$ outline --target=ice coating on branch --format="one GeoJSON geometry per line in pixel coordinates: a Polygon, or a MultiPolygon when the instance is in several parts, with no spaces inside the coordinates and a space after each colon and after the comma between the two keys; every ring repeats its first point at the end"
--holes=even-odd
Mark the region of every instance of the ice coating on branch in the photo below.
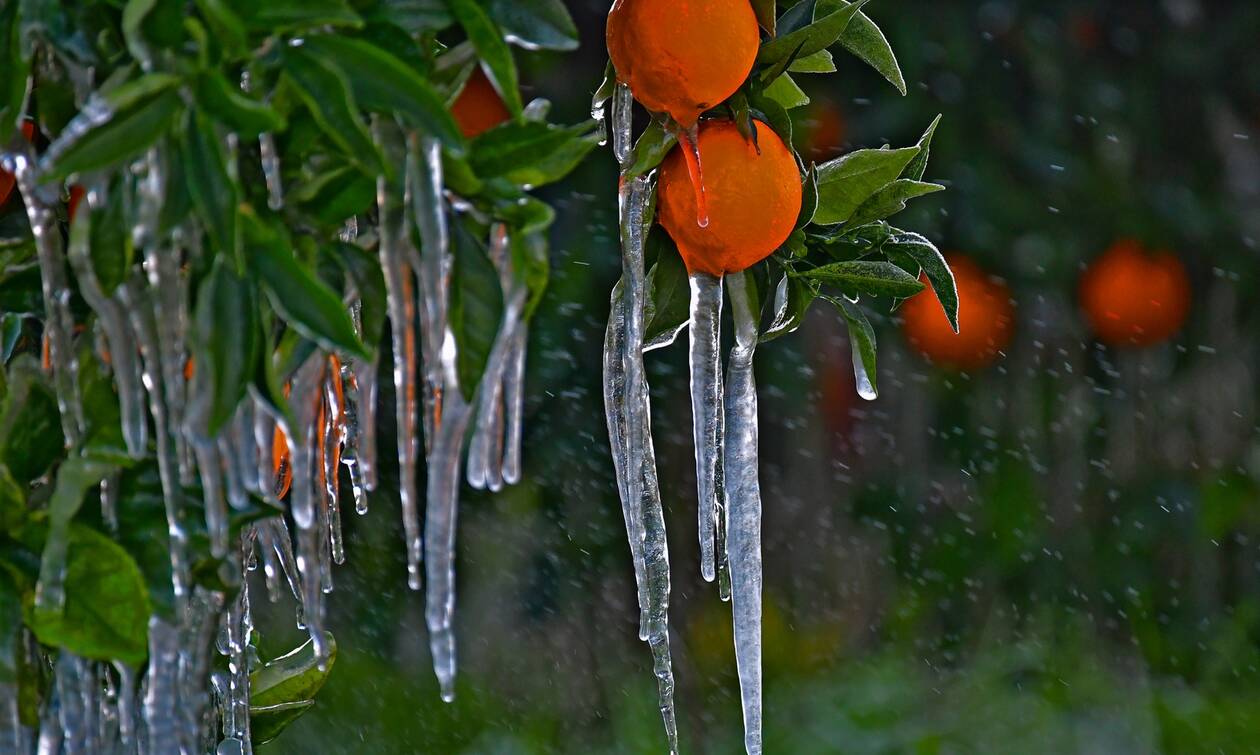
{"type": "Polygon", "coordinates": [[[149,622],[149,652],[148,669],[145,676],[145,691],[143,705],[143,716],[148,735],[148,753],[168,753],[172,751],[172,744],[180,741],[180,721],[177,712],[179,701],[178,693],[180,644],[178,628],[154,615],[149,622]]]}
{"type": "Polygon", "coordinates": [[[219,652],[227,657],[227,668],[223,682],[224,694],[220,702],[223,738],[218,747],[218,752],[238,752],[247,754],[251,752],[249,705],[250,698],[248,648],[251,623],[249,589],[241,590],[230,608],[223,616],[219,652]]]}
{"type": "Polygon", "coordinates": [[[441,354],[444,381],[441,421],[428,458],[427,502],[425,529],[426,568],[428,580],[425,613],[435,674],[438,680],[443,701],[453,701],[456,663],[453,621],[455,595],[454,552],[460,476],[460,458],[464,435],[472,413],[471,408],[462,396],[457,374],[455,337],[448,327],[441,354]]]}
{"type": "Polygon", "coordinates": [[[728,526],[727,547],[729,561],[735,648],[745,727],[745,746],[749,755],[759,754],[762,750],[761,720],[762,716],[761,627],[762,590],[761,525],[762,510],[758,474],[758,421],[753,359],[758,337],[758,314],[750,304],[743,272],[731,275],[728,287],[735,329],[735,344],[731,349],[726,377],[724,464],[728,526]]]}
{"type": "Polygon", "coordinates": [[[521,480],[524,385],[524,378],[528,331],[528,324],[522,320],[517,326],[511,345],[503,379],[503,399],[505,416],[504,447],[502,462],[502,481],[507,484],[515,484],[521,480]]]}
{"type": "MultiPolygon", "coordinates": [[[[414,591],[421,588],[422,547],[417,480],[418,443],[415,419],[418,413],[416,385],[416,369],[418,358],[416,339],[416,301],[409,258],[411,247],[408,237],[403,197],[397,186],[386,176],[377,179],[377,199],[379,218],[379,252],[386,285],[388,313],[391,329],[399,469],[399,488],[407,552],[408,584],[414,591]]],[[[373,119],[373,134],[388,158],[401,158],[405,147],[397,125],[378,117],[373,119]]]]}
{"type": "Polygon", "coordinates": [[[698,521],[702,577],[707,581],[713,581],[716,575],[715,554],[715,518],[717,509],[719,459],[722,454],[722,379],[720,361],[720,327],[723,280],[710,274],[697,272],[690,274],[690,313],[689,348],[690,384],[698,493],[698,521]]]}

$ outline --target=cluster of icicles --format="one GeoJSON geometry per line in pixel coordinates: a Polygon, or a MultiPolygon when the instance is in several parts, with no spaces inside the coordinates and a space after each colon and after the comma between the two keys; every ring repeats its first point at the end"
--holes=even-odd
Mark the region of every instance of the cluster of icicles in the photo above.
{"type": "MultiPolygon", "coordinates": [[[[36,244],[46,310],[48,358],[68,447],[76,447],[86,427],[74,351],[68,267],[97,318],[97,343],[107,354],[119,398],[123,436],[129,455],[140,460],[155,446],[169,535],[176,618],[150,617],[148,664],[144,669],[83,659],[63,651],[55,661],[55,681],[37,733],[19,725],[13,685],[0,685],[0,715],[13,718],[13,750],[20,753],[250,753],[251,629],[250,594],[244,574],[262,565],[271,602],[291,591],[320,664],[329,657],[329,637],[323,629],[324,595],[333,590],[331,565],[344,561],[337,463],[347,468],[357,513],[364,514],[377,479],[375,421],[378,364],[375,359],[340,359],[318,349],[295,371],[287,387],[292,423],[251,392],[220,433],[206,431],[211,397],[210,372],[190,362],[189,267],[203,255],[200,230],[190,221],[163,239],[157,231],[168,172],[156,149],[128,167],[137,184],[133,236],[140,263],[110,295],[103,290],[91,264],[89,233],[92,212],[106,205],[108,176],[80,176],[87,190],[66,245],[55,218],[61,187],[41,185],[34,152],[24,143],[3,155],[3,166],[16,174],[36,244]],[[193,584],[183,487],[201,482],[211,554],[225,560],[222,575],[242,588],[228,606],[225,594],[193,584]],[[259,520],[231,538],[230,510],[248,507],[252,495],[279,507],[286,483],[294,532],[280,515],[259,520]],[[288,441],[288,456],[277,473],[272,453],[279,429],[288,441]],[[229,671],[210,673],[215,630],[229,671]]],[[[448,211],[476,212],[444,193],[440,145],[424,135],[404,132],[391,118],[373,122],[373,135],[390,164],[405,165],[405,183],[378,182],[379,225],[373,230],[387,289],[397,413],[399,481],[410,587],[419,590],[427,577],[426,616],[433,663],[443,699],[453,700],[456,665],[454,633],[454,552],[462,451],[469,424],[474,424],[465,471],[471,485],[494,490],[520,479],[526,290],[513,273],[506,229],[492,225],[490,256],[499,270],[505,304],[503,320],[477,393],[470,403],[461,392],[456,369],[457,347],[447,320],[452,261],[447,232],[448,211]],[[423,523],[417,472],[422,434],[427,472],[423,523]]],[[[66,541],[47,547],[36,596],[36,611],[63,610],[66,541]]],[[[263,134],[259,150],[272,210],[283,206],[280,167],[271,135],[263,134]]],[[[111,116],[94,95],[50,152],[111,116]]],[[[118,479],[110,476],[101,483],[102,518],[117,528],[118,479]]],[[[374,239],[351,219],[341,233],[342,240],[370,247],[374,239]]],[[[358,327],[359,294],[349,285],[344,298],[358,327]]],[[[229,170],[235,171],[238,143],[229,136],[229,170]]],[[[49,539],[66,537],[54,527],[49,539]]]]}
{"type": "MultiPolygon", "coordinates": [[[[761,503],[759,486],[757,400],[752,365],[758,334],[758,318],[749,303],[741,273],[727,275],[735,335],[724,379],[720,359],[720,326],[724,279],[704,273],[690,274],[689,362],[698,488],[698,519],[702,578],[717,582],[722,600],[732,602],[735,646],[745,728],[745,745],[748,753],[761,753],[761,503]]],[[[612,453],[638,590],[641,639],[649,643],[670,752],[679,752],[668,631],[670,583],[668,548],[652,440],[649,396],[643,352],[671,344],[678,332],[645,344],[646,290],[643,247],[651,219],[646,215],[652,189],[650,177],[630,175],[633,94],[619,83],[612,97],[611,116],[614,153],[620,165],[619,214],[623,269],[621,282],[614,288],[604,347],[604,398],[612,453]]],[[[679,138],[689,148],[695,139],[679,138]]]]}

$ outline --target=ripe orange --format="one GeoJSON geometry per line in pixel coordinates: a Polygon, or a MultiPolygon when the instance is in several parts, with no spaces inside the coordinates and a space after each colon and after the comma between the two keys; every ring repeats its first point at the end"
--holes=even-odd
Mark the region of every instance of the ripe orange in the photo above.
{"type": "Polygon", "coordinates": [[[1118,346],[1149,346],[1165,341],[1180,329],[1188,313],[1191,297],[1189,280],[1181,262],[1172,253],[1147,254],[1136,240],[1123,239],[1116,242],[1087,268],[1080,281],[1079,292],[1080,302],[1094,332],[1101,341],[1118,346]]]}
{"type": "MultiPolygon", "coordinates": [[[[5,204],[15,185],[15,176],[11,173],[0,169],[0,205],[5,204]]],[[[21,125],[21,130],[26,139],[30,141],[34,139],[35,127],[34,122],[28,120],[24,120],[21,125]]]]}
{"type": "Polygon", "coordinates": [[[286,436],[283,430],[277,425],[274,429],[272,455],[276,498],[281,499],[288,493],[292,480],[292,470],[290,464],[290,455],[286,436]]]}
{"type": "Polygon", "coordinates": [[[477,68],[468,80],[452,106],[451,111],[464,136],[470,139],[510,119],[510,114],[493,85],[481,69],[477,68]]]}
{"type": "Polygon", "coordinates": [[[829,99],[817,98],[811,103],[808,118],[805,123],[805,144],[810,158],[818,163],[838,156],[846,140],[848,132],[848,123],[841,108],[834,102],[829,99]]]}
{"type": "Polygon", "coordinates": [[[619,80],[629,86],[637,100],[648,110],[667,113],[685,128],[694,125],[704,111],[721,103],[742,85],[750,73],[758,52],[760,36],[755,14],[748,0],[616,0],[609,13],[606,31],[607,47],[619,80]]]}
{"type": "Polygon", "coordinates": [[[717,275],[744,270],[769,256],[790,236],[799,214],[802,200],[801,178],[796,161],[782,140],[766,125],[755,121],[757,144],[745,139],[732,120],[709,120],[700,124],[698,142],[709,223],[703,227],[698,222],[697,199],[683,145],[676,146],[662,163],[658,185],[659,220],[676,243],[689,271],[717,275]]]}
{"type": "Polygon", "coordinates": [[[948,262],[954,274],[959,296],[959,332],[955,335],[933,291],[926,289],[907,300],[900,309],[904,333],[911,344],[935,363],[964,370],[980,369],[991,363],[1011,339],[1014,319],[1009,289],[1003,282],[989,276],[969,258],[959,255],[949,255],[948,262]]]}

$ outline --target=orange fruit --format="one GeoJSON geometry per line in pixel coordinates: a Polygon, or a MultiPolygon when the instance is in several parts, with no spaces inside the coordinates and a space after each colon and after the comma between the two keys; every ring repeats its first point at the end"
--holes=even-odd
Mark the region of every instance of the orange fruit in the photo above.
{"type": "Polygon", "coordinates": [[[606,30],[607,47],[619,81],[629,86],[637,100],[648,110],[667,113],[685,128],[695,124],[703,112],[723,102],[742,85],[750,73],[758,53],[760,34],[755,14],[748,0],[616,0],[609,13],[606,30]]]}
{"type": "Polygon", "coordinates": [[[817,162],[822,162],[837,156],[846,140],[848,132],[848,123],[841,108],[831,100],[819,98],[814,100],[810,107],[808,118],[805,123],[806,145],[810,158],[817,162]]]}
{"type": "Polygon", "coordinates": [[[275,477],[275,491],[277,499],[282,499],[288,493],[292,479],[292,470],[290,464],[290,457],[286,435],[282,429],[277,425],[274,430],[272,455],[273,459],[273,469],[275,477]]]}
{"type": "Polygon", "coordinates": [[[1101,341],[1116,346],[1149,346],[1165,341],[1180,329],[1188,313],[1191,298],[1189,281],[1183,264],[1171,253],[1148,254],[1136,240],[1123,239],[1116,242],[1087,268],[1080,280],[1079,291],[1080,303],[1094,332],[1101,341]]]}
{"type": "Polygon", "coordinates": [[[989,365],[1010,341],[1013,332],[1014,316],[1009,290],[1004,283],[988,275],[969,258],[959,255],[950,255],[947,260],[954,274],[959,298],[959,332],[955,334],[934,294],[929,287],[905,301],[900,310],[904,332],[909,342],[924,355],[936,363],[964,370],[975,370],[989,365]]]}
{"type": "Polygon", "coordinates": [[[799,169],[791,152],[771,128],[754,120],[757,142],[747,141],[731,120],[709,120],[699,124],[698,147],[708,222],[703,228],[698,221],[697,196],[689,169],[685,145],[676,146],[662,163],[658,185],[658,210],[661,224],[675,241],[689,271],[717,275],[744,270],[771,255],[791,235],[800,211],[802,191],[799,169]]]}
{"type": "MultiPolygon", "coordinates": [[[[0,206],[6,202],[14,187],[15,183],[15,176],[11,173],[0,169],[0,206]]],[[[35,127],[33,122],[28,120],[24,120],[21,125],[21,130],[23,134],[28,141],[32,141],[34,137],[35,127]]]]}
{"type": "Polygon", "coordinates": [[[73,222],[79,205],[85,195],[85,190],[80,186],[76,184],[69,187],[68,210],[68,218],[70,222],[73,222]]]}
{"type": "Polygon", "coordinates": [[[452,114],[465,137],[470,139],[508,120],[511,116],[500,96],[488,78],[481,69],[476,68],[450,109],[452,114]]]}

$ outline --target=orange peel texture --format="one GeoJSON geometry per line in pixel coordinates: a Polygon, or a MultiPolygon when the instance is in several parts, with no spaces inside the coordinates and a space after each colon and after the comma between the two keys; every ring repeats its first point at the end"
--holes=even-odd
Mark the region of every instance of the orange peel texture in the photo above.
{"type": "Polygon", "coordinates": [[[954,333],[933,291],[929,287],[905,301],[900,310],[905,335],[912,346],[935,363],[963,370],[978,370],[991,364],[1010,341],[1013,333],[1014,315],[1009,290],[1005,284],[989,276],[969,258],[952,254],[947,260],[954,274],[959,296],[959,333],[954,333]]]}
{"type": "Polygon", "coordinates": [[[746,139],[731,120],[712,120],[700,123],[698,141],[707,206],[708,226],[701,227],[697,219],[697,196],[681,145],[674,148],[662,163],[658,186],[658,209],[661,224],[675,241],[689,272],[705,272],[716,276],[742,271],[771,255],[792,234],[802,203],[801,177],[795,159],[778,135],[767,125],[754,121],[758,143],[746,139]]]}
{"type": "Polygon", "coordinates": [[[721,103],[741,86],[751,71],[758,52],[760,34],[755,14],[749,0],[617,0],[610,9],[606,30],[607,47],[619,81],[629,86],[635,97],[648,110],[667,113],[685,128],[694,125],[704,111],[721,103]]]}
{"type": "Polygon", "coordinates": [[[488,130],[510,119],[510,114],[493,85],[481,69],[476,68],[451,107],[451,113],[465,138],[471,139],[488,130]]]}
{"type": "Polygon", "coordinates": [[[1141,347],[1154,345],[1167,340],[1179,331],[1189,311],[1191,296],[1190,283],[1184,267],[1178,258],[1169,252],[1149,254],[1135,240],[1123,239],[1114,244],[1088,267],[1080,279],[1079,293],[1080,303],[1097,338],[1110,345],[1141,347]]]}

